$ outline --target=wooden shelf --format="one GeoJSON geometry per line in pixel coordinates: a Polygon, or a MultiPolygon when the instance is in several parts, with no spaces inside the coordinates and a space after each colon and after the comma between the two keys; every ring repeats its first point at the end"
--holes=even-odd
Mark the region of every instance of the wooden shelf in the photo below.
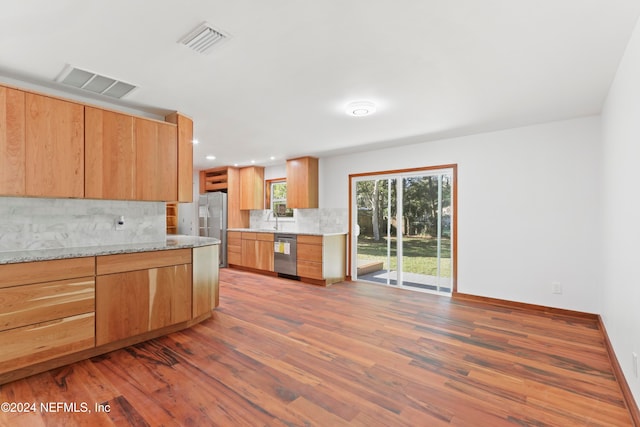
{"type": "Polygon", "coordinates": [[[166,203],[166,230],[167,234],[177,234],[178,222],[178,203],[166,203]]]}
{"type": "Polygon", "coordinates": [[[217,191],[223,191],[228,189],[228,167],[223,167],[221,168],[216,168],[205,170],[200,171],[200,193],[210,192],[217,191]]]}

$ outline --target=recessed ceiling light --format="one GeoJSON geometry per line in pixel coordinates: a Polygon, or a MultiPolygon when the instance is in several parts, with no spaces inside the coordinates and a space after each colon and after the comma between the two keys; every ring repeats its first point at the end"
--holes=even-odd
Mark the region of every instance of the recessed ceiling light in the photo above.
{"type": "Polygon", "coordinates": [[[255,160],[251,160],[250,162],[251,164],[255,164],[257,162],[255,160]]]}
{"type": "Polygon", "coordinates": [[[196,145],[200,143],[199,142],[197,139],[193,139],[192,142],[195,146],[196,145]]]}
{"type": "Polygon", "coordinates": [[[271,160],[275,160],[275,156],[271,156],[270,159],[271,160]]]}
{"type": "Polygon", "coordinates": [[[217,158],[213,155],[207,155],[206,158],[208,160],[214,160],[217,158]]]}
{"type": "Polygon", "coordinates": [[[234,163],[234,167],[238,167],[240,165],[238,163],[234,163]]]}
{"type": "Polygon", "coordinates": [[[376,107],[374,103],[369,101],[360,101],[354,102],[348,104],[345,111],[349,115],[357,117],[361,117],[373,114],[376,110],[376,107]]]}

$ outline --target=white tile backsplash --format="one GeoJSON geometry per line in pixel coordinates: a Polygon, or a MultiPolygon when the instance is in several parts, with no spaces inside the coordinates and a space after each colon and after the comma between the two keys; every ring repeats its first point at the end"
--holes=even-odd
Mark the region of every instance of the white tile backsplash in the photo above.
{"type": "Polygon", "coordinates": [[[164,202],[152,202],[70,199],[54,199],[11,197],[0,197],[0,251],[13,251],[35,249],[62,248],[137,243],[149,243],[166,241],[166,208],[164,202]],[[120,231],[115,231],[115,221],[120,216],[124,216],[126,226],[120,231]]]}
{"type": "MultiPolygon", "coordinates": [[[[338,208],[326,209],[321,208],[317,209],[295,209],[294,219],[285,218],[278,220],[279,230],[301,233],[336,233],[348,231],[348,209],[338,208]]],[[[250,227],[257,229],[273,229],[275,225],[275,220],[269,216],[270,210],[252,210],[250,214],[250,227]]]]}

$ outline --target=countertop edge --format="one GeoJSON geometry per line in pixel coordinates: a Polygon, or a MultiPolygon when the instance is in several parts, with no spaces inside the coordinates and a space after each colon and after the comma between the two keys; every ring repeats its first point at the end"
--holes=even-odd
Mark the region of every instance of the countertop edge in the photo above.
{"type": "Polygon", "coordinates": [[[171,235],[166,238],[165,242],[156,242],[132,244],[96,246],[64,248],[39,249],[8,252],[0,252],[0,265],[9,264],[76,258],[132,253],[169,250],[178,249],[187,249],[206,246],[217,245],[221,243],[218,239],[212,238],[193,236],[171,235]]]}

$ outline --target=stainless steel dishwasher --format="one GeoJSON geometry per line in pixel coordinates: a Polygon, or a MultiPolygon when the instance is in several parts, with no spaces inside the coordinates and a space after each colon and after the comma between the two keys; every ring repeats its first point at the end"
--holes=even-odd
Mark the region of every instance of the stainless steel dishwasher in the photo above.
{"type": "Polygon", "coordinates": [[[297,276],[296,256],[297,248],[297,242],[296,235],[290,234],[275,234],[274,239],[274,269],[276,273],[294,276],[297,276]]]}

